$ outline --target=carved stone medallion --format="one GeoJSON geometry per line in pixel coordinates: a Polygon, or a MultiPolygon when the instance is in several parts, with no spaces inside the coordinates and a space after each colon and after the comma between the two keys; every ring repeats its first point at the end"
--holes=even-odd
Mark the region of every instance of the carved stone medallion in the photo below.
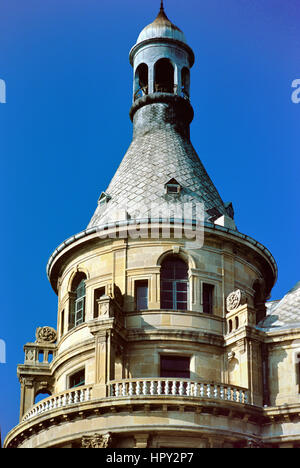
{"type": "Polygon", "coordinates": [[[55,342],[57,338],[57,334],[55,329],[51,327],[45,326],[46,327],[41,327],[37,328],[36,333],[36,341],[39,343],[53,343],[55,342]]]}
{"type": "Polygon", "coordinates": [[[238,308],[238,307],[246,302],[246,297],[243,291],[239,289],[231,293],[227,296],[226,305],[228,313],[229,312],[238,308]]]}

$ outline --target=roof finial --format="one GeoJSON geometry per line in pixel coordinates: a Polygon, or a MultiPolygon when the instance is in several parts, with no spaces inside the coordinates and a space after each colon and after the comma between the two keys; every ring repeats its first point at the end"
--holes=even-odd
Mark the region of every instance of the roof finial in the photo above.
{"type": "Polygon", "coordinates": [[[161,8],[160,6],[161,11],[164,11],[164,7],[163,0],[161,0],[161,8]]]}

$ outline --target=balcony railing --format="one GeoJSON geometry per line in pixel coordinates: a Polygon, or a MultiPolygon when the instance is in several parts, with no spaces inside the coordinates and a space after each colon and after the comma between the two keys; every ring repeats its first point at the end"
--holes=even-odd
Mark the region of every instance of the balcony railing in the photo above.
{"type": "MultiPolygon", "coordinates": [[[[190,100],[190,96],[188,91],[183,87],[181,89],[179,93],[178,90],[178,85],[174,85],[173,87],[169,85],[163,84],[155,84],[154,91],[156,93],[178,94],[183,98],[187,100],[190,100]]],[[[148,95],[149,91],[149,90],[148,86],[146,86],[138,89],[134,94],[134,101],[146,95],[148,95]]]]}
{"type": "MultiPolygon", "coordinates": [[[[166,397],[199,398],[240,403],[241,404],[249,404],[248,390],[240,387],[223,384],[195,381],[184,379],[148,378],[150,379],[132,379],[109,382],[109,398],[142,397],[150,397],[154,396],[161,397],[166,397]]],[[[24,416],[22,421],[27,421],[35,417],[56,409],[70,407],[93,400],[92,395],[92,386],[86,386],[68,390],[45,399],[32,407],[24,416]]]]}
{"type": "Polygon", "coordinates": [[[235,402],[243,404],[249,404],[248,390],[244,388],[222,384],[195,381],[183,379],[163,379],[134,379],[110,382],[110,393],[111,397],[117,397],[156,396],[169,397],[176,396],[185,397],[206,398],[208,399],[235,402]]]}
{"type": "Polygon", "coordinates": [[[57,394],[43,400],[37,404],[32,407],[23,417],[22,421],[26,421],[44,413],[48,412],[52,410],[77,405],[84,402],[92,400],[92,386],[85,387],[80,387],[72,389],[60,394],[57,394]]]}

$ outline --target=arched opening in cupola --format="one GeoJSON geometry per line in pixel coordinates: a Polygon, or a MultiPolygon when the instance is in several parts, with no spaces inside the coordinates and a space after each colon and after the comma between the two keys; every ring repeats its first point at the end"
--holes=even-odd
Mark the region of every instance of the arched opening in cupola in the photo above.
{"type": "Polygon", "coordinates": [[[148,67],[144,62],[137,67],[135,74],[135,81],[134,96],[134,100],[138,99],[138,98],[148,94],[148,67]]]}
{"type": "Polygon", "coordinates": [[[174,93],[174,67],[169,59],[164,58],[157,61],[155,65],[155,71],[154,69],[155,77],[155,92],[174,93]]]}

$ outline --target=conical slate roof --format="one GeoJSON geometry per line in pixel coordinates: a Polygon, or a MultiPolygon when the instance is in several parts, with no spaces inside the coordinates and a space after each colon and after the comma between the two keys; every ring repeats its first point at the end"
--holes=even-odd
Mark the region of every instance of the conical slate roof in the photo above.
{"type": "MultiPolygon", "coordinates": [[[[133,105],[130,113],[133,123],[133,140],[110,184],[100,197],[98,206],[87,228],[99,227],[108,223],[130,219],[138,219],[149,218],[149,209],[156,207],[162,207],[164,215],[174,218],[195,219],[192,212],[189,217],[181,211],[186,209],[188,204],[194,204],[193,209],[195,214],[195,205],[204,209],[205,217],[200,220],[213,222],[223,215],[234,217],[232,212],[224,204],[218,192],[206,171],[190,141],[189,126],[193,118],[193,110],[188,99],[173,94],[156,92],[139,98],[133,105]],[[179,187],[178,193],[168,193],[167,186],[171,179],[179,187]],[[176,211],[176,216],[171,216],[171,210],[176,211]]],[[[186,44],[186,40],[182,31],[170,22],[165,13],[161,2],[161,9],[155,21],[145,28],[139,36],[138,43],[150,39],[164,37],[172,38],[186,44]]],[[[199,220],[199,211],[195,218],[199,220]]]]}
{"type": "Polygon", "coordinates": [[[272,330],[278,328],[289,328],[300,327],[300,280],[281,300],[277,301],[272,301],[266,304],[267,310],[267,316],[259,323],[258,327],[264,329],[268,329],[272,330]]]}
{"type": "MultiPolygon", "coordinates": [[[[223,201],[200,160],[188,136],[181,133],[174,125],[166,124],[162,118],[162,123],[149,130],[146,123],[144,130],[138,133],[134,138],[117,171],[102,197],[110,201],[106,204],[99,204],[87,228],[103,225],[108,221],[105,217],[116,210],[120,211],[120,216],[124,216],[121,211],[125,210],[131,218],[140,218],[147,217],[149,206],[155,204],[160,206],[166,203],[178,208],[190,202],[204,203],[205,219],[207,221],[227,214],[223,201]],[[173,178],[181,187],[180,195],[166,194],[166,185],[173,178]]],[[[146,105],[144,112],[150,112],[146,105]]]]}

